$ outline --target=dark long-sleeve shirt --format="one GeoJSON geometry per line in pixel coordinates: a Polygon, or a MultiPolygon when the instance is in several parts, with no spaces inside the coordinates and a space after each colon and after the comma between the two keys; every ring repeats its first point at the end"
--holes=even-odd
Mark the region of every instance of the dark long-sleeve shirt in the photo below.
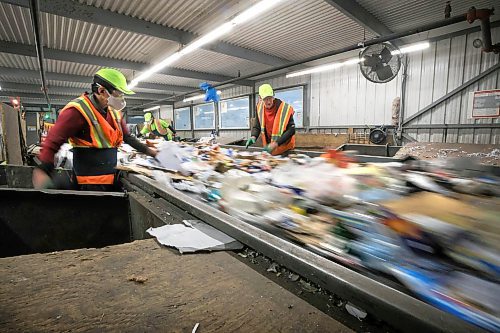
{"type": "MultiPolygon", "coordinates": [[[[91,142],[90,127],[82,114],[76,108],[72,107],[65,110],[58,118],[55,124],[51,129],[46,139],[42,145],[42,149],[39,158],[42,163],[39,167],[48,173],[54,168],[54,157],[62,145],[67,142],[69,138],[74,137],[82,139],[91,142]]],[[[123,141],[142,153],[148,154],[150,150],[147,146],[143,144],[134,137],[130,135],[124,119],[122,117],[121,124],[123,132],[123,141]]],[[[98,104],[92,95],[90,99],[98,111],[105,117],[107,122],[113,126],[113,122],[111,114],[105,110],[100,110],[97,106],[98,104]]]]}
{"type": "MultiPolygon", "coordinates": [[[[295,126],[293,116],[291,116],[289,121],[284,132],[283,133],[276,142],[280,146],[288,142],[292,137],[295,133],[295,126]]],[[[251,131],[251,136],[258,138],[261,133],[261,126],[260,121],[258,117],[256,117],[256,121],[251,131]]],[[[269,144],[271,142],[269,132],[270,134],[272,130],[273,124],[266,124],[266,133],[262,134],[266,136],[266,140],[269,144]]],[[[275,99],[275,109],[277,109],[281,102],[279,99],[275,99]]]]}

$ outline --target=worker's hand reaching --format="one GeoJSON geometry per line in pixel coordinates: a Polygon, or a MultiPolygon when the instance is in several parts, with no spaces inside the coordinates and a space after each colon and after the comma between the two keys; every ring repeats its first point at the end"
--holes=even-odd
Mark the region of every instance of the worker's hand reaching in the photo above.
{"type": "Polygon", "coordinates": [[[44,171],[36,167],[33,171],[32,178],[32,182],[35,189],[46,189],[51,187],[52,185],[52,180],[50,176],[44,171]]]}
{"type": "Polygon", "coordinates": [[[152,148],[150,147],[148,151],[148,155],[152,157],[156,157],[157,153],[158,155],[158,150],[156,148],[152,148]]]}
{"type": "Polygon", "coordinates": [[[256,140],[255,137],[252,137],[247,140],[245,148],[247,148],[251,145],[255,144],[256,140]]]}
{"type": "Polygon", "coordinates": [[[264,151],[269,152],[267,153],[272,153],[272,151],[274,151],[278,146],[279,145],[275,142],[271,142],[271,143],[267,145],[264,149],[264,151]]]}

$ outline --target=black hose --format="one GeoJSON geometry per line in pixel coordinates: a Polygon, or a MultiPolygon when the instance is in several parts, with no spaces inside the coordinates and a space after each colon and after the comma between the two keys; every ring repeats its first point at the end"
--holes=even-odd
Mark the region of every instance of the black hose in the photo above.
{"type": "Polygon", "coordinates": [[[48,105],[50,111],[51,105],[50,101],[45,73],[44,62],[44,55],[43,48],[40,31],[39,0],[30,0],[30,10],[33,30],[37,55],[42,83],[42,90],[48,105]]]}

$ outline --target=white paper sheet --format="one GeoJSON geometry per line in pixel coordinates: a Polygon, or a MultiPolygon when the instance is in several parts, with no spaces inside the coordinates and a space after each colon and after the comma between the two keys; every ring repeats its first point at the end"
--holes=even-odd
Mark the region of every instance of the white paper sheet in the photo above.
{"type": "Polygon", "coordinates": [[[179,224],[167,225],[156,228],[150,228],[146,231],[152,236],[156,238],[163,245],[175,247],[182,253],[194,252],[203,250],[207,251],[224,250],[235,250],[243,248],[243,245],[231,237],[200,221],[182,221],[186,224],[179,224]]]}

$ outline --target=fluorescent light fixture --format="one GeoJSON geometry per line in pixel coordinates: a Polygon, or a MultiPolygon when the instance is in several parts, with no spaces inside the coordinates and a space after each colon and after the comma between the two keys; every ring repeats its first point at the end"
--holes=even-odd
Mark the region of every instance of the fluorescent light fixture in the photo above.
{"type": "Polygon", "coordinates": [[[147,112],[155,110],[160,109],[160,106],[153,106],[155,107],[151,107],[143,110],[143,112],[147,112]]]}
{"type": "Polygon", "coordinates": [[[331,70],[342,67],[347,65],[351,65],[356,64],[364,60],[365,59],[361,59],[358,57],[341,62],[333,63],[319,66],[310,68],[306,70],[299,71],[286,74],[286,78],[290,78],[304,75],[331,70]]]}
{"type": "Polygon", "coordinates": [[[0,90],[1,92],[2,88],[0,85],[0,90]]]}
{"type": "MultiPolygon", "coordinates": [[[[343,66],[357,64],[365,60],[357,57],[341,62],[333,63],[315,67],[310,68],[306,70],[299,71],[286,74],[286,78],[290,78],[304,75],[309,74],[331,70],[342,67],[343,66]]],[[[430,47],[430,42],[423,42],[409,45],[401,48],[400,50],[396,50],[391,52],[392,55],[403,54],[422,50],[426,49],[430,47]]]]}
{"type": "Polygon", "coordinates": [[[150,68],[142,73],[137,77],[130,82],[129,87],[129,88],[133,88],[136,87],[139,82],[142,81],[147,78],[173,63],[174,62],[179,59],[182,55],[178,52],[176,52],[163,60],[159,63],[150,68]]]}
{"type": "MultiPolygon", "coordinates": [[[[197,95],[183,99],[183,102],[187,102],[203,99],[205,98],[205,94],[199,94],[201,95],[197,95]]],[[[221,91],[219,89],[217,92],[218,95],[221,95],[221,91]]]]}
{"type": "Polygon", "coordinates": [[[246,22],[252,19],[268,10],[273,7],[279,2],[282,0],[276,0],[272,1],[268,0],[266,1],[261,1],[255,5],[244,11],[240,14],[238,15],[232,20],[231,21],[234,25],[238,25],[246,22]]]}
{"type": "Polygon", "coordinates": [[[252,19],[268,10],[278,4],[281,0],[262,0],[233,18],[233,19],[219,26],[213,30],[188,44],[180,50],[172,54],[166,58],[140,74],[140,75],[132,80],[129,85],[129,88],[135,88],[139,82],[148,78],[152,75],[169,66],[183,56],[209,43],[210,43],[231,31],[237,25],[242,24],[252,19]]]}
{"type": "Polygon", "coordinates": [[[422,50],[426,49],[430,47],[430,43],[428,42],[421,42],[423,43],[418,43],[409,45],[401,48],[398,50],[392,51],[391,54],[394,55],[400,54],[404,54],[408,53],[422,50]]]}
{"type": "Polygon", "coordinates": [[[184,55],[190,53],[195,50],[217,39],[223,35],[229,32],[234,26],[232,22],[227,22],[192,42],[178,52],[180,55],[184,55]]]}

